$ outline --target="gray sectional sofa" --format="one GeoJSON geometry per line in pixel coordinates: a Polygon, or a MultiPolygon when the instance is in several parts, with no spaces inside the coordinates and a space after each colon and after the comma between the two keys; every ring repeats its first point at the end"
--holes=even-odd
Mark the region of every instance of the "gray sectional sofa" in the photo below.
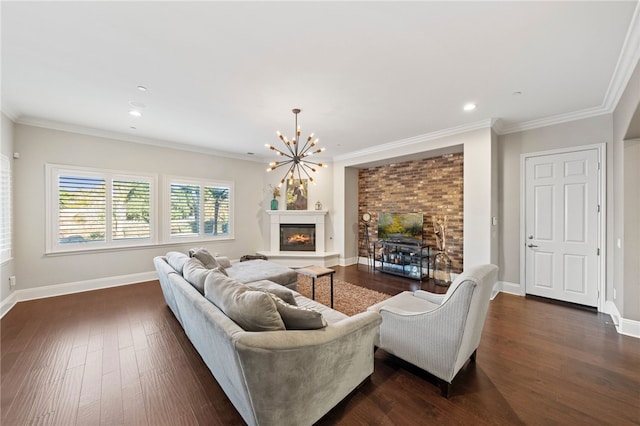
{"type": "MultiPolygon", "coordinates": [[[[174,253],[154,258],[154,263],[166,302],[182,326],[186,334],[228,397],[248,425],[310,425],[316,422],[373,373],[373,359],[374,339],[382,319],[377,312],[365,312],[349,317],[303,296],[286,286],[295,288],[295,272],[269,261],[259,260],[237,263],[223,268],[228,277],[217,271],[205,272],[204,295],[182,275],[185,255],[174,253]],[[247,331],[225,314],[231,304],[249,294],[258,297],[260,292],[274,292],[282,295],[282,291],[290,292],[298,311],[312,311],[313,316],[321,314],[323,324],[318,329],[278,329],[274,331],[247,331]],[[237,281],[245,280],[250,289],[237,281]]],[[[259,313],[258,321],[272,315],[259,313]]],[[[269,293],[272,299],[283,302],[269,293]]]]}

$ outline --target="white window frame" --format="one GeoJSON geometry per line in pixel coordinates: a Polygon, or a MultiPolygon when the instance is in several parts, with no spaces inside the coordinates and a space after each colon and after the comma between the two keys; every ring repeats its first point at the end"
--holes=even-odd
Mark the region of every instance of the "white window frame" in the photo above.
{"type": "Polygon", "coordinates": [[[157,184],[158,178],[156,174],[112,170],[52,164],[46,164],[46,254],[73,252],[81,252],[106,250],[154,245],[158,243],[157,216],[157,184]],[[106,210],[105,215],[106,220],[105,241],[101,242],[59,244],[59,177],[63,175],[72,175],[105,179],[106,210]],[[149,217],[150,237],[141,239],[119,240],[114,241],[112,233],[113,224],[112,219],[112,180],[135,180],[149,183],[149,198],[150,208],[149,217]]]}
{"type": "Polygon", "coordinates": [[[13,203],[12,196],[12,179],[11,160],[5,154],[0,154],[0,168],[1,172],[0,181],[0,198],[2,205],[0,212],[0,237],[1,241],[0,246],[0,264],[12,260],[13,226],[12,207],[13,203]]]}
{"type": "Polygon", "coordinates": [[[230,181],[216,180],[176,176],[165,176],[164,181],[163,200],[162,204],[164,212],[162,225],[164,242],[170,244],[195,242],[204,241],[220,241],[233,240],[235,231],[234,222],[234,209],[235,199],[234,182],[230,181]],[[202,197],[204,187],[224,187],[229,188],[229,232],[225,235],[216,236],[204,234],[204,215],[200,213],[200,231],[198,236],[188,235],[171,235],[171,184],[191,185],[200,187],[200,211],[204,210],[204,197],[202,197]]]}

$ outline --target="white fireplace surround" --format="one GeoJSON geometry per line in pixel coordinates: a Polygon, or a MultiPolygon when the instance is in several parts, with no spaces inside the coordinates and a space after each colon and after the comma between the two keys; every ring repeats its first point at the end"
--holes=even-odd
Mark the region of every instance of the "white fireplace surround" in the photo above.
{"type": "Polygon", "coordinates": [[[325,224],[325,220],[328,210],[267,210],[270,220],[270,243],[268,252],[257,252],[265,255],[271,260],[288,266],[297,267],[307,266],[313,264],[324,266],[332,266],[338,264],[339,257],[339,253],[327,252],[325,250],[326,239],[325,224]],[[315,224],[316,240],[316,251],[280,251],[280,224],[315,224]]]}
{"type": "Polygon", "coordinates": [[[268,210],[267,212],[270,216],[270,252],[280,252],[280,224],[315,224],[316,240],[316,252],[325,252],[325,217],[328,210],[268,210]]]}

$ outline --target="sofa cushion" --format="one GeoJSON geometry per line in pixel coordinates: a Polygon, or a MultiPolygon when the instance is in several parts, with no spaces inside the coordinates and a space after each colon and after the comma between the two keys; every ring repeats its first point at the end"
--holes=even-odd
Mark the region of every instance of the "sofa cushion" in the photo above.
{"type": "Polygon", "coordinates": [[[291,305],[297,305],[294,295],[291,291],[283,287],[277,288],[269,287],[271,288],[258,287],[253,285],[253,282],[247,285],[253,290],[261,291],[266,292],[273,294],[282,300],[291,305]]]}
{"type": "Polygon", "coordinates": [[[195,288],[202,294],[204,294],[204,288],[206,277],[212,273],[222,274],[226,275],[224,269],[218,267],[210,269],[206,268],[197,258],[190,258],[184,263],[183,274],[184,278],[195,288]]]}
{"type": "Polygon", "coordinates": [[[167,263],[176,271],[181,274],[183,274],[183,269],[185,262],[190,258],[186,254],[179,252],[174,251],[170,251],[165,256],[167,263]]]}
{"type": "Polygon", "coordinates": [[[220,273],[215,272],[208,275],[205,280],[204,289],[205,297],[241,327],[247,331],[267,331],[284,330],[285,326],[281,317],[277,310],[275,301],[271,298],[270,294],[262,291],[252,290],[247,286],[236,281],[220,273]]]}
{"type": "Polygon", "coordinates": [[[269,293],[276,305],[277,310],[280,315],[287,330],[307,330],[318,329],[326,327],[327,323],[321,313],[307,308],[292,305],[288,303],[274,294],[269,293]]]}
{"type": "Polygon", "coordinates": [[[204,265],[204,267],[208,269],[212,269],[220,266],[219,264],[207,249],[203,248],[195,248],[189,250],[189,257],[197,259],[204,265]]]}
{"type": "Polygon", "coordinates": [[[297,283],[297,273],[292,269],[271,261],[261,260],[252,260],[248,261],[234,263],[232,267],[227,269],[228,275],[240,282],[245,283],[250,283],[254,281],[265,280],[269,280],[281,285],[288,287],[297,283]]]}

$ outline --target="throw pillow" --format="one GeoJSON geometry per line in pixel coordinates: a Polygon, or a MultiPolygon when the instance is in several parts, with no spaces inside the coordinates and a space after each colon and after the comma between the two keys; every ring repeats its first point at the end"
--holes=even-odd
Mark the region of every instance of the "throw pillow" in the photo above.
{"type": "Polygon", "coordinates": [[[232,265],[228,257],[224,256],[214,256],[214,258],[219,265],[224,268],[230,268],[233,266],[232,265]]]}
{"type": "Polygon", "coordinates": [[[205,297],[222,311],[226,315],[246,331],[267,331],[284,330],[285,326],[276,307],[275,302],[271,298],[269,293],[252,290],[247,286],[219,273],[212,273],[205,279],[205,297]]]}
{"type": "Polygon", "coordinates": [[[206,277],[212,273],[220,275],[218,269],[206,269],[202,262],[195,258],[190,258],[184,263],[183,273],[183,277],[197,290],[202,294],[204,294],[204,289],[206,277]]]}
{"type": "Polygon", "coordinates": [[[195,258],[199,260],[207,269],[212,269],[218,267],[219,265],[218,263],[208,250],[204,248],[198,248],[189,250],[189,255],[191,258],[195,258]]]}
{"type": "Polygon", "coordinates": [[[168,264],[175,270],[179,273],[183,275],[183,269],[185,262],[190,258],[186,254],[179,252],[172,251],[167,253],[165,257],[168,264]]]}
{"type": "Polygon", "coordinates": [[[248,285],[253,290],[267,292],[275,295],[287,303],[291,305],[297,306],[297,303],[293,294],[291,291],[284,288],[280,289],[274,288],[263,288],[255,287],[248,285]]]}
{"type": "Polygon", "coordinates": [[[274,294],[269,293],[269,295],[273,300],[287,330],[307,330],[318,329],[326,327],[327,323],[321,313],[310,309],[298,306],[294,306],[289,304],[274,294]]]}

